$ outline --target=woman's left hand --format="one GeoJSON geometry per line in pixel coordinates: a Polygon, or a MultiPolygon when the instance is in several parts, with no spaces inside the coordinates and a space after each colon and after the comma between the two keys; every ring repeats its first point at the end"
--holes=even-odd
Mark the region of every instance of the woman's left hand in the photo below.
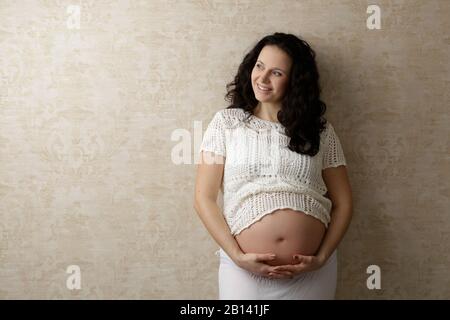
{"type": "Polygon", "coordinates": [[[295,264],[281,265],[274,268],[275,270],[280,271],[291,271],[293,276],[297,275],[303,272],[306,272],[316,270],[320,268],[325,264],[326,260],[321,256],[308,256],[296,254],[292,257],[297,261],[295,264]]]}

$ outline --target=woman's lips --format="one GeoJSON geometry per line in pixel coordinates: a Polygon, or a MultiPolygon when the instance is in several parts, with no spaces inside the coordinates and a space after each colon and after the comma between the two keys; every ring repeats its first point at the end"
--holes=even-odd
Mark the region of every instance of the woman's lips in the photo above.
{"type": "Polygon", "coordinates": [[[260,92],[265,93],[270,92],[273,90],[271,89],[262,89],[265,87],[260,87],[259,84],[256,84],[257,87],[260,92]]]}

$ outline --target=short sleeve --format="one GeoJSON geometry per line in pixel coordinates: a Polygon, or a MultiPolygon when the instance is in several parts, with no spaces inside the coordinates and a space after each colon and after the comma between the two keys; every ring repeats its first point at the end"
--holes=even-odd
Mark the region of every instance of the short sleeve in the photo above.
{"type": "Polygon", "coordinates": [[[346,161],[343,150],[340,140],[335,131],[334,128],[330,122],[327,122],[327,126],[324,145],[323,159],[322,166],[322,170],[331,167],[337,167],[341,165],[346,165],[346,161]]]}
{"type": "Polygon", "coordinates": [[[213,118],[208,125],[203,137],[199,152],[204,151],[209,151],[222,156],[226,157],[226,148],[225,129],[224,124],[223,117],[220,111],[215,114],[213,118]]]}

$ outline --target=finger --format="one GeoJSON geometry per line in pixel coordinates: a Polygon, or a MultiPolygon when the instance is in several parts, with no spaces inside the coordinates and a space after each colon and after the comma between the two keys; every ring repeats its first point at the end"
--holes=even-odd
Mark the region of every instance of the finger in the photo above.
{"type": "Polygon", "coordinates": [[[298,256],[294,256],[294,260],[298,262],[296,263],[308,263],[308,264],[312,262],[313,258],[312,256],[306,256],[296,255],[298,256]]]}
{"type": "Polygon", "coordinates": [[[292,275],[282,274],[278,273],[274,272],[276,273],[271,272],[268,277],[272,279],[283,279],[288,278],[292,279],[292,275]]]}
{"type": "Polygon", "coordinates": [[[290,276],[291,274],[292,276],[292,272],[288,270],[283,270],[285,271],[271,271],[274,273],[286,275],[290,276]]]}
{"type": "MultiPolygon", "coordinates": [[[[274,272],[282,273],[289,276],[293,276],[296,271],[295,270],[285,269],[276,269],[274,272]]],[[[297,268],[296,270],[298,270],[297,268]]]]}
{"type": "Polygon", "coordinates": [[[294,273],[290,270],[281,270],[283,271],[278,270],[274,271],[276,270],[270,270],[267,272],[274,274],[286,275],[289,276],[293,274],[294,273]]]}
{"type": "Polygon", "coordinates": [[[293,273],[291,272],[284,272],[281,274],[291,277],[293,276],[293,273]]]}
{"type": "Polygon", "coordinates": [[[277,257],[275,256],[277,255],[273,254],[267,253],[269,254],[258,254],[256,258],[256,261],[268,261],[273,260],[277,257]]]}
{"type": "Polygon", "coordinates": [[[284,275],[291,276],[293,272],[292,270],[276,270],[276,268],[268,268],[267,271],[267,273],[279,274],[284,275]]]}
{"type": "Polygon", "coordinates": [[[276,272],[286,272],[284,271],[292,272],[294,271],[293,268],[285,267],[274,267],[272,270],[276,272]]]}

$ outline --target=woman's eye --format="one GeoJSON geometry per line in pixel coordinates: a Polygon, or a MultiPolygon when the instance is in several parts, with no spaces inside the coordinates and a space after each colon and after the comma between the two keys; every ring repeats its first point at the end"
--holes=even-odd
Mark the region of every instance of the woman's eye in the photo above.
{"type": "MultiPolygon", "coordinates": [[[[279,76],[283,75],[279,72],[276,71],[273,73],[279,76]]],[[[260,64],[256,64],[256,67],[261,68],[261,65],[260,64]]]]}

